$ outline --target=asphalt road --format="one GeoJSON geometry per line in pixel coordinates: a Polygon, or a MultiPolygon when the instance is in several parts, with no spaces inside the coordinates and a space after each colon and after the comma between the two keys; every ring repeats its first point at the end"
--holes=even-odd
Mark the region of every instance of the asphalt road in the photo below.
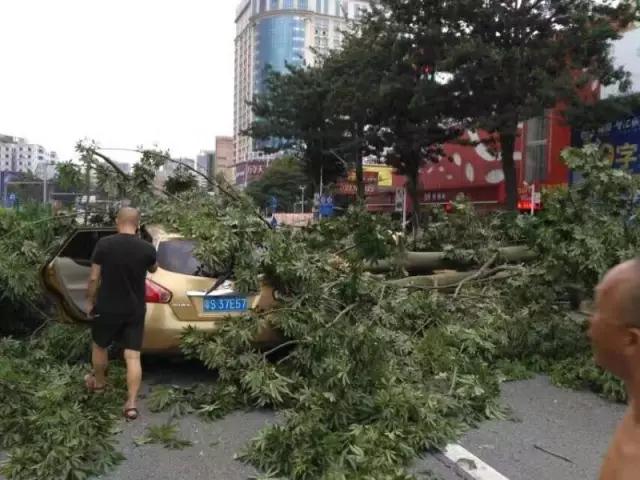
{"type": "MultiPolygon", "coordinates": [[[[624,413],[625,406],[608,402],[590,393],[567,390],[552,386],[546,377],[539,377],[528,381],[503,384],[502,400],[511,410],[510,420],[487,422],[461,439],[459,444],[510,480],[584,480],[597,479],[601,461],[616,425],[624,413]]],[[[428,456],[418,463],[421,471],[431,468],[443,480],[460,480],[455,465],[441,456],[428,456]]]]}
{"type": "MultiPolygon", "coordinates": [[[[583,480],[596,479],[599,466],[612,432],[623,413],[624,407],[603,400],[592,394],[555,388],[543,377],[503,385],[502,401],[512,410],[508,420],[487,422],[461,439],[459,444],[492,467],[508,480],[583,480]]],[[[148,426],[166,422],[168,414],[155,414],[148,411],[143,398],[141,405],[141,417],[135,422],[121,424],[117,440],[126,460],[114,471],[102,478],[110,480],[174,480],[178,479],[239,480],[254,478],[257,474],[253,468],[234,459],[235,454],[264,426],[276,421],[275,415],[268,411],[237,412],[217,422],[208,423],[191,416],[178,420],[180,436],[193,442],[192,446],[182,450],[170,450],[158,445],[135,446],[134,438],[142,436],[148,426]]],[[[212,382],[216,379],[207,371],[194,365],[162,361],[146,364],[145,395],[157,384],[189,384],[195,382],[212,382]]],[[[475,478],[462,473],[458,467],[442,455],[428,455],[418,460],[412,469],[419,479],[457,480],[475,478]]]]}
{"type": "MultiPolygon", "coordinates": [[[[461,439],[459,444],[510,480],[581,480],[596,479],[601,460],[615,426],[624,412],[624,406],[610,403],[590,393],[572,391],[555,387],[543,376],[528,381],[508,383],[503,386],[502,402],[511,409],[507,420],[487,422],[461,439]]],[[[141,480],[151,478],[159,480],[189,479],[244,480],[257,474],[251,467],[234,460],[234,456],[263,426],[275,421],[274,413],[268,411],[239,412],[213,423],[204,423],[191,416],[180,420],[180,434],[194,442],[194,446],[181,451],[171,451],[159,446],[135,446],[132,439],[142,434],[147,425],[165,422],[166,415],[151,414],[145,410],[143,401],[142,419],[127,426],[119,436],[120,446],[127,459],[116,471],[106,477],[110,480],[122,479],[141,480]]],[[[178,376],[183,384],[198,381],[216,381],[208,372],[193,366],[173,366],[160,363],[151,367],[147,377],[147,384],[172,383],[178,376]]],[[[441,455],[425,455],[412,469],[419,479],[457,480],[471,478],[462,474],[458,468],[441,455]]]]}

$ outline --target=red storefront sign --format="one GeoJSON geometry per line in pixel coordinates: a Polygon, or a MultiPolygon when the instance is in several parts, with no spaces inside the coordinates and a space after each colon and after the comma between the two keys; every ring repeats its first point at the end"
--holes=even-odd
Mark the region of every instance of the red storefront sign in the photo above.
{"type": "Polygon", "coordinates": [[[451,197],[451,192],[443,191],[428,191],[424,192],[422,201],[426,203],[440,203],[449,201],[455,199],[451,197]]]}

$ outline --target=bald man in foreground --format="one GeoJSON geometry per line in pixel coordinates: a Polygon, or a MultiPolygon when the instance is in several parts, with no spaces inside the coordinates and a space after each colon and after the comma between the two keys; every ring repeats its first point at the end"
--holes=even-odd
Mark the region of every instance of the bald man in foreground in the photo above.
{"type": "Polygon", "coordinates": [[[591,322],[590,333],[597,363],[624,381],[629,397],[629,407],[614,436],[602,468],[600,480],[640,480],[640,260],[637,259],[620,264],[608,272],[596,289],[596,310],[591,322]]]}
{"type": "Polygon", "coordinates": [[[85,377],[87,388],[94,392],[103,391],[106,386],[106,371],[108,363],[108,348],[115,340],[123,345],[127,372],[128,397],[123,412],[126,420],[135,420],[139,414],[136,403],[142,377],[140,354],[143,341],[144,325],[146,312],[145,291],[145,283],[147,272],[155,272],[157,268],[155,248],[137,236],[141,216],[135,208],[123,208],[118,213],[116,221],[117,234],[101,239],[96,245],[93,255],[87,298],[87,313],[92,319],[92,356],[93,372],[85,377]]]}

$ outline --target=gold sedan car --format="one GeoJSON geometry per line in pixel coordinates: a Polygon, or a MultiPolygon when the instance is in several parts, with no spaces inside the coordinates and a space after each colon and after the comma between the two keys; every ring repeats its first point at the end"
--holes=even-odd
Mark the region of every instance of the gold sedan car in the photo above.
{"type": "MultiPolygon", "coordinates": [[[[215,332],[224,322],[228,322],[250,310],[269,310],[275,303],[273,288],[264,284],[258,293],[246,296],[235,291],[233,281],[226,281],[213,291],[209,291],[216,283],[216,278],[202,275],[202,266],[193,256],[195,242],[167,232],[160,227],[147,227],[142,229],[142,237],[151,242],[157,250],[158,270],[146,278],[146,297],[147,309],[143,352],[174,353],[179,351],[180,336],[186,327],[192,327],[209,332],[215,332]]],[[[81,228],[73,231],[66,239],[57,253],[46,263],[41,272],[43,284],[60,308],[60,316],[63,322],[88,324],[90,320],[85,312],[86,298],[92,253],[99,239],[115,233],[115,229],[103,228],[81,228]]],[[[265,327],[260,330],[255,342],[261,345],[273,345],[280,341],[279,335],[271,329],[265,327]]]]}

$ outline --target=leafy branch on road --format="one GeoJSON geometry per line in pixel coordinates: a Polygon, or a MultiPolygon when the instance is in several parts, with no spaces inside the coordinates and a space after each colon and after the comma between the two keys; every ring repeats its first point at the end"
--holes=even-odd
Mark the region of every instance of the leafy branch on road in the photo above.
{"type": "Polygon", "coordinates": [[[179,436],[179,429],[174,423],[168,422],[166,424],[154,425],[148,427],[145,435],[133,439],[136,446],[141,446],[149,444],[159,444],[164,446],[165,448],[175,450],[180,450],[192,445],[192,441],[181,439],[179,436]]]}
{"type": "MultiPolygon", "coordinates": [[[[501,381],[546,371],[558,383],[594,391],[622,401],[626,395],[620,383],[593,366],[584,327],[569,314],[570,303],[588,293],[604,270],[637,251],[640,241],[632,198],[639,185],[628,173],[611,170],[595,149],[569,150],[565,161],[584,174],[585,184],[545,194],[545,211],[536,217],[478,216],[465,203],[458,203],[452,216],[434,218],[439,228],[426,228],[417,244],[437,246],[462,265],[494,265],[494,269],[505,268],[495,256],[497,247],[524,241],[539,254],[536,260],[503,276],[484,277],[482,282],[467,281],[455,299],[444,290],[411,289],[389,283],[389,276],[369,274],[368,267],[378,261],[392,259],[391,277],[401,276],[406,254],[391,222],[353,207],[344,217],[300,231],[268,228],[253,212],[251,201],[186,192],[177,198],[149,197],[145,215],[197,241],[196,255],[208,272],[230,273],[241,292],[255,291],[264,280],[276,288],[282,301],[270,312],[255,312],[225,324],[214,336],[186,329],[182,343],[183,352],[219,373],[216,385],[155,389],[150,400],[150,408],[217,419],[238,408],[272,408],[282,411],[281,423],[265,428],[245,449],[241,457],[265,472],[292,479],[408,479],[407,465],[424,450],[439,448],[482,420],[503,416],[498,400],[501,381]],[[266,355],[251,343],[259,329],[268,325],[282,332],[289,349],[266,355]]],[[[25,340],[3,339],[0,343],[0,393],[5,400],[0,407],[0,436],[9,456],[1,471],[10,479],[82,478],[111,469],[121,458],[113,448],[111,435],[119,410],[123,385],[121,372],[116,367],[113,386],[102,396],[87,395],[81,383],[88,342],[85,332],[65,327],[50,327],[25,340]]],[[[22,263],[16,273],[31,278],[33,265],[42,258],[43,248],[29,261],[30,249],[13,252],[22,263]]],[[[21,219],[8,216],[9,228],[17,228],[21,219]]],[[[27,230],[31,241],[47,232],[27,230]]],[[[26,291],[39,295],[35,285],[26,291]]],[[[17,289],[15,299],[24,300],[17,289]]]]}

